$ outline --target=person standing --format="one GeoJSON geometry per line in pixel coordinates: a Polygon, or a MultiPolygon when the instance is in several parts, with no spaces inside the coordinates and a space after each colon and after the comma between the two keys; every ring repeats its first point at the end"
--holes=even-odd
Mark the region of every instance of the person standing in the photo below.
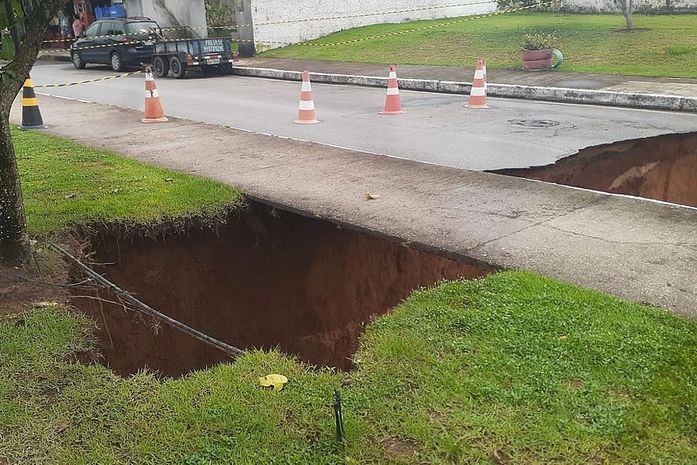
{"type": "Polygon", "coordinates": [[[72,24],[73,33],[75,38],[79,38],[82,34],[84,32],[85,26],[82,20],[81,19],[79,14],[75,14],[74,16],[74,20],[72,24]]]}

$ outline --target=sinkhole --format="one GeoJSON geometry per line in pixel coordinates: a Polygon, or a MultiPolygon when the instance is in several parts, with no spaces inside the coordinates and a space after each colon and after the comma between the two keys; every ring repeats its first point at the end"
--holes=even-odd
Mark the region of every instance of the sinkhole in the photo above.
{"type": "Polygon", "coordinates": [[[564,158],[551,165],[521,169],[507,169],[495,171],[496,173],[510,175],[595,190],[659,200],[688,206],[697,207],[697,133],[667,135],[619,142],[585,149],[572,156],[564,158]]]}
{"type": "MultiPolygon", "coordinates": [[[[489,267],[439,255],[374,235],[341,227],[335,224],[268,207],[258,203],[252,203],[216,230],[202,229],[157,238],[137,236],[124,239],[111,232],[90,235],[91,258],[97,271],[153,308],[217,339],[242,349],[276,347],[311,364],[349,369],[364,326],[373,317],[387,313],[415,289],[432,285],[444,279],[475,278],[491,272],[489,267]]],[[[128,375],[147,367],[169,378],[229,360],[228,355],[164,324],[155,330],[150,319],[132,311],[126,311],[107,290],[93,291],[90,298],[76,289],[71,300],[73,305],[92,316],[97,323],[104,363],[119,374],[128,375]]]]}

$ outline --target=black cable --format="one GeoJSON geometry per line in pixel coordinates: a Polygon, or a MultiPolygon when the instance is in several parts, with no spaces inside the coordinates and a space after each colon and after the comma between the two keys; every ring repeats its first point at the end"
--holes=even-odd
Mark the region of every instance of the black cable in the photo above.
{"type": "Polygon", "coordinates": [[[218,340],[180,322],[152,308],[108,280],[85,264],[61,247],[52,243],[48,243],[50,247],[62,254],[77,265],[90,277],[113,292],[124,300],[132,305],[138,310],[159,320],[170,326],[183,332],[234,357],[243,354],[244,351],[218,340]]]}

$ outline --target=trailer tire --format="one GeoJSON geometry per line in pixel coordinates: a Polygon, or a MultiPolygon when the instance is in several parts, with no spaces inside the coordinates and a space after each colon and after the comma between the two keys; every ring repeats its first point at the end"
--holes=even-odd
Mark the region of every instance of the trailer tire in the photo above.
{"type": "Polygon", "coordinates": [[[186,66],[182,60],[178,56],[174,56],[170,59],[169,66],[173,77],[179,79],[184,79],[186,72],[186,66]]]}
{"type": "Polygon", "coordinates": [[[153,60],[153,64],[154,74],[159,78],[163,78],[168,76],[169,70],[169,64],[166,59],[160,56],[156,56],[153,60]]]}

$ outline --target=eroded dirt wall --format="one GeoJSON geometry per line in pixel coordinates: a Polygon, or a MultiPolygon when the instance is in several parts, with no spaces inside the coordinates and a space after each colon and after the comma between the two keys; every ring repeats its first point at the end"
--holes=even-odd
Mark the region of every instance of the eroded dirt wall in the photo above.
{"type": "Polygon", "coordinates": [[[682,135],[671,135],[628,141],[586,149],[573,156],[563,159],[552,165],[525,169],[501,170],[497,173],[523,177],[607,192],[624,194],[666,201],[679,204],[697,207],[697,133],[682,135]]]}
{"type": "MultiPolygon", "coordinates": [[[[184,237],[171,237],[164,240],[140,239],[134,242],[119,241],[105,236],[93,239],[96,262],[115,263],[101,268],[106,276],[154,308],[212,336],[240,348],[279,346],[284,352],[296,354],[309,363],[348,368],[363,326],[372,316],[386,313],[418,287],[431,285],[443,279],[480,277],[490,270],[438,256],[363,233],[339,228],[332,224],[256,205],[217,232],[196,232],[184,237]]],[[[118,373],[127,374],[146,366],[169,377],[225,360],[219,352],[164,325],[155,336],[147,322],[115,305],[77,298],[73,303],[94,316],[100,327],[106,362],[118,373]]]]}

